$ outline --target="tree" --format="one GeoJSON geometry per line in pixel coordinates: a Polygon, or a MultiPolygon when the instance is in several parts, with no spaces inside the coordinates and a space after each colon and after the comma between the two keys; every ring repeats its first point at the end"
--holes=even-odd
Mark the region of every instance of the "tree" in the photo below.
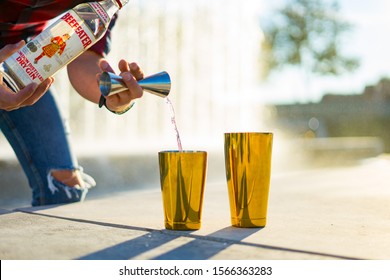
{"type": "Polygon", "coordinates": [[[306,74],[337,75],[355,70],[359,66],[359,62],[356,58],[344,56],[341,52],[341,38],[346,32],[351,30],[352,26],[339,17],[339,6],[337,2],[332,2],[320,0],[291,0],[285,7],[277,11],[269,25],[262,27],[265,37],[262,45],[263,59],[262,63],[263,67],[263,75],[265,79],[272,71],[283,68],[284,66],[289,65],[300,67],[306,74]]]}

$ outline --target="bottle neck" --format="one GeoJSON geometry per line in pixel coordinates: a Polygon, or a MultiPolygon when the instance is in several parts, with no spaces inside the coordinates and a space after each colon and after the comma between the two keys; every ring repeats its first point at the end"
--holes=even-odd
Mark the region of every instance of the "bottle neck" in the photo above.
{"type": "Polygon", "coordinates": [[[104,9],[107,13],[110,19],[113,15],[125,5],[130,1],[128,0],[103,0],[105,1],[100,1],[98,2],[104,9]]]}
{"type": "Polygon", "coordinates": [[[119,8],[119,9],[123,9],[121,8],[129,2],[129,0],[114,0],[115,3],[116,1],[116,3],[119,8]]]}
{"type": "Polygon", "coordinates": [[[115,1],[118,6],[120,10],[123,6],[120,0],[115,0],[115,1]]]}

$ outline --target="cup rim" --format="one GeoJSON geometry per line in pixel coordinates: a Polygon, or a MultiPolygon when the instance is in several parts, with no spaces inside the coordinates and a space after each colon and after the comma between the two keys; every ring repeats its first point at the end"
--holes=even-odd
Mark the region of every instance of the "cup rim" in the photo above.
{"type": "Polygon", "coordinates": [[[226,135],[239,134],[254,134],[269,135],[273,135],[273,132],[266,132],[268,131],[262,132],[249,131],[245,132],[227,132],[223,133],[226,135]]]}
{"type": "Polygon", "coordinates": [[[159,153],[173,153],[173,154],[177,153],[177,154],[181,153],[185,154],[185,153],[189,154],[198,153],[207,153],[206,151],[198,150],[161,150],[163,151],[159,151],[159,153]]]}

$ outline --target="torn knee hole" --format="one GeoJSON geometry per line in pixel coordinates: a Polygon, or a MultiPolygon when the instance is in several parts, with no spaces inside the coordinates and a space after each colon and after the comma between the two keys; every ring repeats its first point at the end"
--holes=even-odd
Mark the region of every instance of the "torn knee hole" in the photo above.
{"type": "Polygon", "coordinates": [[[64,169],[66,170],[51,170],[50,173],[53,178],[58,181],[70,187],[73,187],[77,185],[79,186],[83,186],[83,180],[81,179],[80,172],[77,170],[68,170],[64,169]]]}

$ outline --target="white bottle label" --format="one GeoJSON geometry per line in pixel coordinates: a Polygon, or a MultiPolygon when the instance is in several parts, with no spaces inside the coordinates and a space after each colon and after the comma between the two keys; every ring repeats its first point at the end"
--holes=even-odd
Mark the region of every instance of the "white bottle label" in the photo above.
{"type": "Polygon", "coordinates": [[[92,32],[74,11],[70,10],[63,15],[58,21],[46,29],[17,52],[15,53],[5,61],[11,71],[13,78],[18,80],[19,84],[25,86],[34,81],[39,84],[47,78],[51,76],[64,66],[74,59],[92,45],[96,40],[92,32]]]}

